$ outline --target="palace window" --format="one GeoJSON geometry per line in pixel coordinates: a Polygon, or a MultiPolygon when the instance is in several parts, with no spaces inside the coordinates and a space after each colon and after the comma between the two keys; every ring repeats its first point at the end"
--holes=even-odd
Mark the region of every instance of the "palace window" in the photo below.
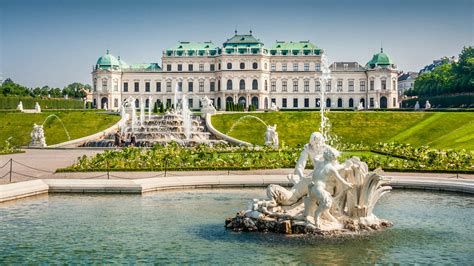
{"type": "Polygon", "coordinates": [[[210,71],[215,71],[215,64],[210,64],[210,71]]]}
{"type": "Polygon", "coordinates": [[[354,101],[351,97],[349,100],[349,107],[352,108],[354,107],[354,101]]]}
{"type": "Polygon", "coordinates": [[[320,92],[321,90],[321,84],[319,80],[316,80],[315,83],[315,90],[316,92],[320,92]]]}
{"type": "Polygon", "coordinates": [[[385,79],[383,80],[381,80],[381,88],[382,90],[386,90],[387,85],[386,87],[387,83],[385,79]]]}
{"type": "Polygon", "coordinates": [[[171,86],[172,88],[172,84],[170,80],[169,82],[166,83],[166,92],[171,92],[172,91],[171,86]]]}
{"type": "Polygon", "coordinates": [[[298,82],[299,81],[295,80],[293,82],[293,92],[298,92],[298,82]]]}
{"type": "Polygon", "coordinates": [[[374,106],[374,98],[370,98],[369,103],[370,103],[370,107],[373,108],[374,106]]]}
{"type": "Polygon", "coordinates": [[[118,107],[118,100],[116,97],[114,100],[114,107],[118,107]]]}
{"type": "Polygon", "coordinates": [[[210,83],[210,91],[213,92],[215,91],[215,83],[216,82],[212,81],[210,83]]]}
{"type": "Polygon", "coordinates": [[[241,62],[243,63],[240,63],[240,69],[243,69],[241,70],[245,69],[245,63],[241,62]]]}
{"type": "Polygon", "coordinates": [[[268,82],[266,79],[264,82],[264,90],[267,91],[268,91],[268,82]]]}
{"type": "Polygon", "coordinates": [[[179,70],[177,71],[182,71],[182,64],[178,64],[177,69],[179,70]]]}
{"type": "Polygon", "coordinates": [[[145,92],[150,92],[150,82],[145,82],[145,92]]]}
{"type": "Polygon", "coordinates": [[[271,90],[272,92],[276,92],[276,81],[271,81],[271,90]]]}
{"type": "Polygon", "coordinates": [[[396,105],[396,98],[393,98],[393,107],[396,107],[397,103],[396,105]]]}
{"type": "Polygon", "coordinates": [[[258,90],[258,82],[255,78],[252,82],[252,90],[258,90]]]}
{"type": "Polygon", "coordinates": [[[271,98],[271,103],[272,103],[276,105],[276,98],[271,98]]]}
{"type": "Polygon", "coordinates": [[[124,82],[123,86],[123,90],[124,92],[128,92],[128,82],[124,82]]]}
{"type": "Polygon", "coordinates": [[[329,80],[328,80],[326,84],[326,92],[330,92],[331,90],[331,82],[333,81],[329,80]]]}
{"type": "Polygon", "coordinates": [[[304,83],[304,92],[309,92],[309,80],[305,80],[304,83]]]}
{"type": "Polygon", "coordinates": [[[286,98],[282,98],[282,108],[286,108],[287,106],[287,99],[286,98]]]}
{"type": "Polygon", "coordinates": [[[168,64],[167,67],[167,71],[171,71],[172,70],[171,66],[172,68],[171,64],[168,64]]]}
{"type": "Polygon", "coordinates": [[[113,80],[114,86],[113,84],[114,87],[114,91],[118,92],[118,80],[116,79],[113,80]]]}
{"type": "MultiPolygon", "coordinates": [[[[396,90],[396,82],[394,79],[392,82],[392,90],[396,90]]],[[[395,106],[394,105],[394,107],[395,107],[395,106]]]]}
{"type": "Polygon", "coordinates": [[[293,106],[294,108],[298,108],[298,98],[294,98],[293,101],[293,106]]]}
{"type": "Polygon", "coordinates": [[[230,63],[227,63],[227,68],[228,70],[232,69],[232,63],[228,62],[230,63]]]}
{"type": "Polygon", "coordinates": [[[199,64],[199,71],[202,71],[200,72],[204,71],[204,64],[199,64]]]}
{"type": "Polygon", "coordinates": [[[342,92],[343,90],[342,85],[343,87],[343,83],[342,79],[338,79],[340,80],[337,80],[337,92],[342,92]]]}
{"type": "Polygon", "coordinates": [[[321,70],[320,67],[320,63],[316,63],[315,66],[315,71],[320,71],[321,70]]]}
{"type": "Polygon", "coordinates": [[[309,107],[309,98],[305,98],[304,101],[304,107],[307,108],[309,107]]]}
{"type": "Polygon", "coordinates": [[[193,71],[193,64],[188,64],[188,71],[193,71]]]}
{"type": "Polygon", "coordinates": [[[245,80],[241,79],[239,83],[239,90],[245,90],[245,80]]]}
{"type": "Polygon", "coordinates": [[[139,82],[135,82],[134,85],[134,90],[135,92],[139,92],[139,82]]]}
{"type": "Polygon", "coordinates": [[[353,92],[354,90],[354,80],[349,80],[348,83],[348,91],[353,92]]]}
{"type": "Polygon", "coordinates": [[[189,81],[188,84],[188,92],[193,92],[193,83],[194,85],[193,81],[189,81]]]}
{"type": "Polygon", "coordinates": [[[309,63],[304,63],[304,71],[309,71],[309,63]]]}
{"type": "Polygon", "coordinates": [[[190,98],[188,100],[188,106],[189,108],[193,108],[193,100],[194,99],[190,98]]]}
{"type": "Polygon", "coordinates": [[[293,66],[293,71],[298,71],[298,63],[294,63],[293,66]]]}
{"type": "Polygon", "coordinates": [[[360,83],[360,91],[365,91],[366,90],[365,86],[366,88],[366,84],[364,80],[361,80],[360,83]]]}
{"type": "Polygon", "coordinates": [[[276,65],[277,64],[273,63],[271,65],[271,71],[276,71],[276,65]]]}
{"type": "Polygon", "coordinates": [[[339,98],[337,102],[337,107],[342,108],[343,106],[343,102],[341,98],[339,98]]]}
{"type": "Polygon", "coordinates": [[[282,92],[287,92],[287,81],[282,81],[282,92]]]}
{"type": "Polygon", "coordinates": [[[178,91],[181,92],[183,91],[183,82],[178,82],[178,91]]]}
{"type": "Polygon", "coordinates": [[[221,85],[220,78],[217,82],[218,86],[218,91],[221,91],[221,85]]]}
{"type": "Polygon", "coordinates": [[[316,98],[315,101],[315,107],[318,108],[319,108],[321,104],[320,99],[321,98],[316,98]]]}
{"type": "Polygon", "coordinates": [[[370,90],[373,91],[374,89],[374,80],[370,80],[370,90]]]}
{"type": "Polygon", "coordinates": [[[253,69],[257,69],[258,67],[258,63],[254,62],[252,65],[253,69]]]}
{"type": "Polygon", "coordinates": [[[282,64],[282,71],[287,71],[287,64],[285,63],[286,64],[282,64]]]}
{"type": "Polygon", "coordinates": [[[204,92],[204,81],[199,81],[199,92],[204,92]]]}
{"type": "Polygon", "coordinates": [[[161,82],[156,82],[156,92],[161,92],[161,82]]]}
{"type": "Polygon", "coordinates": [[[233,89],[233,85],[232,80],[228,79],[230,80],[227,80],[227,90],[232,90],[233,89]]]}
{"type": "Polygon", "coordinates": [[[102,79],[102,91],[106,92],[107,90],[107,79],[102,79]]]}
{"type": "Polygon", "coordinates": [[[97,89],[97,79],[94,79],[93,86],[93,91],[96,91],[97,89]]]}

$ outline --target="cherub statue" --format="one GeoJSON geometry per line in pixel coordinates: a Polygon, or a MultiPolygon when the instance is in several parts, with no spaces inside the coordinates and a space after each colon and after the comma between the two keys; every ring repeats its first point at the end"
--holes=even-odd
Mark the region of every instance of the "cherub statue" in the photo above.
{"type": "Polygon", "coordinates": [[[275,148],[277,148],[279,145],[278,133],[276,131],[276,124],[272,126],[267,126],[267,130],[265,134],[265,145],[267,146],[271,146],[275,148]]]}
{"type": "Polygon", "coordinates": [[[43,126],[41,125],[34,124],[32,132],[30,133],[31,139],[30,146],[37,147],[45,147],[47,146],[44,134],[43,126]]]}

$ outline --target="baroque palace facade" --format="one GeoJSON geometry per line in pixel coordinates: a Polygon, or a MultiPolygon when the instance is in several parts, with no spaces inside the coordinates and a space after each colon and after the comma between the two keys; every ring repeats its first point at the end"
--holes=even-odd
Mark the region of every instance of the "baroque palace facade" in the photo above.
{"type": "Polygon", "coordinates": [[[234,36],[229,39],[220,47],[210,42],[193,43],[189,42],[180,42],[174,47],[163,51],[162,68],[158,63],[128,64],[119,57],[114,56],[108,52],[99,58],[92,71],[93,87],[93,107],[118,110],[122,101],[131,96],[136,99],[135,106],[140,108],[140,97],[147,108],[155,103],[171,104],[176,90],[186,93],[190,109],[198,109],[200,105],[200,98],[206,96],[211,99],[218,110],[224,110],[226,102],[243,103],[246,107],[250,104],[261,110],[269,109],[273,103],[280,109],[309,109],[319,108],[321,94],[321,90],[325,90],[322,102],[328,108],[357,108],[360,102],[366,109],[381,108],[398,108],[397,81],[397,70],[390,58],[381,49],[364,67],[356,62],[335,62],[331,64],[331,78],[323,89],[320,81],[321,55],[325,52],[308,41],[290,42],[278,41],[269,48],[265,47],[263,43],[251,34],[240,35],[236,31],[234,36]]]}

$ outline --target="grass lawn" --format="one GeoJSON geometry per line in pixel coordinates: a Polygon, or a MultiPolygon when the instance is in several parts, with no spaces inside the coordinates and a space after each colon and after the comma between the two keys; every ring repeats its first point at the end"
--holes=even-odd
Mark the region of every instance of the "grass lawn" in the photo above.
{"type": "MultiPolygon", "coordinates": [[[[0,146],[4,146],[4,141],[11,137],[10,141],[12,145],[27,145],[30,140],[30,135],[34,123],[42,125],[47,117],[53,114],[57,115],[61,120],[69,133],[71,140],[93,134],[109,127],[119,121],[120,116],[116,115],[101,114],[96,112],[86,111],[45,111],[39,114],[19,113],[0,113],[0,146]]],[[[44,125],[46,141],[48,145],[60,143],[68,140],[67,135],[62,125],[56,117],[50,117],[44,125]]]]}
{"type": "MultiPolygon", "coordinates": [[[[329,112],[328,116],[332,127],[332,132],[340,137],[343,142],[373,144],[379,142],[388,142],[395,141],[417,145],[427,144],[434,148],[453,148],[474,150],[474,112],[447,112],[443,113],[437,112],[329,112]]],[[[311,132],[319,130],[320,118],[319,111],[301,111],[299,112],[282,112],[227,114],[216,115],[212,117],[212,123],[216,129],[224,133],[228,133],[234,123],[241,117],[248,115],[255,116],[270,124],[277,124],[277,131],[281,142],[291,146],[307,143],[311,132]]],[[[239,121],[228,135],[255,144],[263,145],[264,141],[265,126],[255,118],[247,117],[239,121]]]]}

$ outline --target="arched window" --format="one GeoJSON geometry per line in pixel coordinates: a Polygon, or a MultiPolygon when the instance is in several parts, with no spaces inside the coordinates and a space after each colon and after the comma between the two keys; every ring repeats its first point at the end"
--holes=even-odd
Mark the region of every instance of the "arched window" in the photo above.
{"type": "Polygon", "coordinates": [[[139,108],[140,106],[139,105],[139,101],[137,98],[135,101],[135,108],[139,108]]]}
{"type": "Polygon", "coordinates": [[[244,98],[243,96],[239,98],[238,103],[238,104],[242,104],[245,109],[246,107],[246,101],[245,96],[244,98]]]}
{"type": "Polygon", "coordinates": [[[245,69],[245,63],[241,62],[240,65],[240,69],[245,69]]]}
{"type": "Polygon", "coordinates": [[[380,108],[388,108],[388,101],[386,97],[384,96],[383,95],[380,99],[380,108]]]}
{"type": "Polygon", "coordinates": [[[219,79],[218,82],[218,91],[221,91],[221,84],[219,79]]]}
{"type": "Polygon", "coordinates": [[[219,96],[217,99],[217,109],[221,109],[221,99],[219,96]]]}
{"type": "Polygon", "coordinates": [[[331,99],[329,98],[327,98],[326,103],[326,108],[330,108],[331,106],[331,99]]]}
{"type": "Polygon", "coordinates": [[[245,80],[241,79],[239,83],[239,89],[241,90],[245,90],[245,80]]]}
{"type": "Polygon", "coordinates": [[[229,79],[227,82],[227,90],[232,90],[233,89],[233,85],[232,80],[229,79]]]}
{"type": "Polygon", "coordinates": [[[352,108],[354,107],[354,101],[351,97],[349,100],[349,107],[352,108]]]}
{"type": "Polygon", "coordinates": [[[268,82],[269,81],[265,80],[264,87],[265,91],[268,91],[268,82]]]}
{"type": "Polygon", "coordinates": [[[258,63],[254,62],[252,65],[253,69],[257,69],[258,67],[258,63]]]}
{"type": "Polygon", "coordinates": [[[337,103],[337,107],[342,108],[343,106],[343,102],[341,98],[339,98],[337,103]]]}
{"type": "Polygon", "coordinates": [[[230,69],[228,70],[232,69],[232,63],[228,62],[230,63],[227,63],[227,69],[230,69]]]}
{"type": "Polygon", "coordinates": [[[254,107],[255,105],[256,110],[257,109],[259,108],[258,97],[254,96],[253,98],[252,96],[251,102],[254,107]]]}
{"type": "Polygon", "coordinates": [[[360,103],[362,103],[362,106],[365,107],[365,100],[366,99],[362,98],[360,99],[360,103]]]}
{"type": "Polygon", "coordinates": [[[162,103],[160,99],[157,99],[156,102],[157,107],[159,108],[160,107],[162,103]]]}
{"type": "Polygon", "coordinates": [[[149,99],[146,99],[145,102],[145,107],[148,108],[149,106],[149,99]]]}
{"type": "Polygon", "coordinates": [[[230,96],[229,95],[226,99],[226,102],[233,102],[233,98],[230,96]]]}
{"type": "Polygon", "coordinates": [[[258,82],[255,78],[252,82],[252,90],[258,90],[258,82]]]}

